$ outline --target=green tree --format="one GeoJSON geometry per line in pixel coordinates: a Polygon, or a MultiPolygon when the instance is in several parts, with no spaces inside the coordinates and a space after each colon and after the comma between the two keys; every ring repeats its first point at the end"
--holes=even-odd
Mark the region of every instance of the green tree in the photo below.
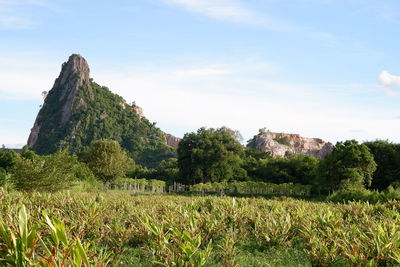
{"type": "Polygon", "coordinates": [[[4,149],[0,149],[0,168],[4,169],[6,171],[10,169],[14,166],[16,158],[18,157],[18,154],[11,150],[9,151],[5,151],[4,149]]]}
{"type": "Polygon", "coordinates": [[[180,179],[179,173],[178,160],[175,158],[171,158],[166,160],[161,161],[155,172],[155,177],[156,179],[165,181],[171,183],[180,179]]]}
{"type": "Polygon", "coordinates": [[[21,155],[20,153],[21,157],[22,157],[26,159],[33,159],[39,156],[34,152],[35,151],[30,150],[28,146],[26,145],[25,145],[22,150],[21,155]]]}
{"type": "Polygon", "coordinates": [[[320,189],[324,189],[328,191],[335,190],[360,189],[371,185],[372,177],[377,165],[374,160],[374,158],[368,147],[364,144],[358,144],[358,142],[354,140],[349,140],[351,141],[338,142],[331,153],[326,156],[321,162],[319,168],[319,183],[320,189]]]}
{"type": "Polygon", "coordinates": [[[133,162],[122,149],[119,143],[115,141],[107,140],[100,140],[92,142],[92,143],[87,151],[82,154],[83,161],[87,163],[89,167],[97,178],[105,183],[114,181],[116,179],[124,176],[131,166],[133,162]]]}
{"type": "Polygon", "coordinates": [[[372,189],[384,190],[385,189],[392,184],[400,182],[400,145],[391,143],[387,141],[377,140],[378,141],[368,142],[364,143],[370,150],[373,155],[374,155],[374,159],[377,164],[377,168],[373,175],[373,178],[371,186],[372,189]]]}
{"type": "Polygon", "coordinates": [[[72,156],[69,156],[66,150],[63,150],[54,154],[46,156],[36,156],[32,158],[28,158],[20,157],[16,158],[16,161],[11,172],[11,182],[17,190],[28,191],[41,191],[54,192],[68,187],[72,182],[76,180],[75,167],[78,162],[76,157],[72,156]]]}
{"type": "Polygon", "coordinates": [[[178,149],[178,166],[184,183],[212,182],[237,179],[241,176],[245,175],[245,171],[241,168],[243,152],[243,146],[233,137],[232,132],[225,128],[213,129],[200,128],[196,133],[190,133],[186,134],[180,143],[178,149]]]}

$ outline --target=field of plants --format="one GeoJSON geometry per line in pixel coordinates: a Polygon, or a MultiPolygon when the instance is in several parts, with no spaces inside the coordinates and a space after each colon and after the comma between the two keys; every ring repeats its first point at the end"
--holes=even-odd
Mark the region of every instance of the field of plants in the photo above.
{"type": "Polygon", "coordinates": [[[268,200],[263,198],[204,197],[191,197],[168,195],[134,195],[118,190],[99,193],[68,192],[52,193],[23,193],[0,190],[0,266],[394,266],[400,264],[400,202],[390,202],[372,205],[365,203],[337,204],[305,201],[282,197],[268,200]]]}

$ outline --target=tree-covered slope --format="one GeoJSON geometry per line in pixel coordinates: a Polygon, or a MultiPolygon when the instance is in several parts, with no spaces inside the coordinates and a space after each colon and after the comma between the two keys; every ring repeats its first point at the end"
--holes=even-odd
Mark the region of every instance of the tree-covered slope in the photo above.
{"type": "Polygon", "coordinates": [[[103,87],[94,82],[89,75],[89,68],[85,59],[78,55],[72,55],[67,62],[63,64],[61,72],[54,85],[47,95],[44,103],[37,117],[27,144],[35,151],[40,154],[54,153],[64,147],[68,146],[71,152],[79,153],[94,140],[103,139],[110,139],[118,141],[138,163],[149,166],[154,166],[159,160],[173,156],[173,149],[167,145],[164,133],[150,122],[138,112],[138,107],[133,104],[129,104],[121,97],[111,92],[107,87],[103,87]]]}

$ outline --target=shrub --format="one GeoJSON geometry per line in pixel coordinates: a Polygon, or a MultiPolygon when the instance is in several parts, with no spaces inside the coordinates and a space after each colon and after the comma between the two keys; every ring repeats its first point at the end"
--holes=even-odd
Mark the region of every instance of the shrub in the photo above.
{"type": "Polygon", "coordinates": [[[385,202],[392,200],[400,200],[400,191],[397,189],[392,188],[394,187],[389,186],[386,190],[381,192],[364,189],[341,190],[334,193],[327,198],[328,201],[339,202],[361,201],[366,202],[372,203],[385,202]]]}
{"type": "Polygon", "coordinates": [[[17,158],[14,166],[12,170],[11,181],[17,190],[26,191],[45,191],[54,192],[68,187],[72,181],[76,180],[75,169],[77,162],[76,158],[68,155],[66,150],[64,150],[48,156],[38,156],[30,159],[21,157],[17,158]]]}
{"type": "Polygon", "coordinates": [[[3,186],[5,184],[7,175],[6,171],[2,168],[0,168],[0,186],[3,186]]]}

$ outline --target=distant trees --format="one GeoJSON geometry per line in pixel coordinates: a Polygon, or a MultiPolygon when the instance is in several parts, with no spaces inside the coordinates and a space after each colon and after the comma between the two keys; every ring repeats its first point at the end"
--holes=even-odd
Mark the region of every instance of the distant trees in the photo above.
{"type": "Polygon", "coordinates": [[[368,147],[364,144],[358,144],[358,142],[354,140],[349,140],[351,141],[338,142],[331,153],[326,156],[321,162],[319,168],[319,187],[325,190],[333,191],[334,190],[348,190],[364,188],[364,186],[370,186],[372,182],[372,177],[377,165],[374,160],[374,158],[368,147]]]}
{"type": "Polygon", "coordinates": [[[82,160],[86,163],[97,178],[105,183],[113,181],[118,178],[124,177],[130,166],[135,163],[131,160],[123,150],[118,142],[109,140],[99,140],[92,143],[87,151],[83,152],[81,156],[82,160]]]}
{"type": "Polygon", "coordinates": [[[161,161],[157,168],[155,172],[155,178],[171,183],[175,182],[180,180],[180,175],[178,165],[178,160],[175,158],[171,158],[166,160],[161,161]]]}
{"type": "MultiPolygon", "coordinates": [[[[245,160],[244,168],[247,172],[251,180],[260,181],[277,184],[286,183],[297,183],[305,185],[312,184],[315,179],[319,161],[316,157],[301,154],[292,156],[288,158],[283,158],[279,157],[275,158],[265,156],[262,158],[257,159],[247,153],[245,160]]],[[[247,148],[248,152],[251,148],[247,148]]]]}
{"type": "Polygon", "coordinates": [[[190,133],[186,134],[180,143],[178,149],[178,165],[184,183],[215,182],[226,180],[239,179],[243,176],[246,176],[246,172],[241,167],[244,148],[234,137],[231,131],[225,128],[213,129],[200,128],[196,133],[190,133]]]}
{"type": "Polygon", "coordinates": [[[273,157],[268,153],[262,152],[254,148],[242,146],[239,141],[240,137],[239,133],[224,127],[217,129],[212,129],[201,128],[196,132],[186,134],[177,149],[178,158],[171,158],[163,160],[154,168],[147,168],[135,163],[125,152],[117,141],[105,140],[94,141],[87,150],[81,153],[79,157],[68,154],[68,149],[46,156],[40,156],[25,146],[20,154],[0,148],[0,186],[7,184],[13,185],[17,190],[32,191],[55,191],[67,188],[75,181],[90,181],[98,185],[97,179],[104,183],[112,183],[119,178],[153,179],[162,180],[168,183],[179,182],[186,184],[233,182],[239,181],[260,182],[268,184],[298,184],[313,187],[313,192],[327,193],[337,191],[347,196],[347,192],[363,192],[367,189],[377,189],[382,191],[391,186],[395,188],[400,186],[400,145],[390,143],[386,141],[376,141],[360,144],[354,140],[337,143],[331,153],[321,159],[301,154],[287,157],[273,157]]]}

